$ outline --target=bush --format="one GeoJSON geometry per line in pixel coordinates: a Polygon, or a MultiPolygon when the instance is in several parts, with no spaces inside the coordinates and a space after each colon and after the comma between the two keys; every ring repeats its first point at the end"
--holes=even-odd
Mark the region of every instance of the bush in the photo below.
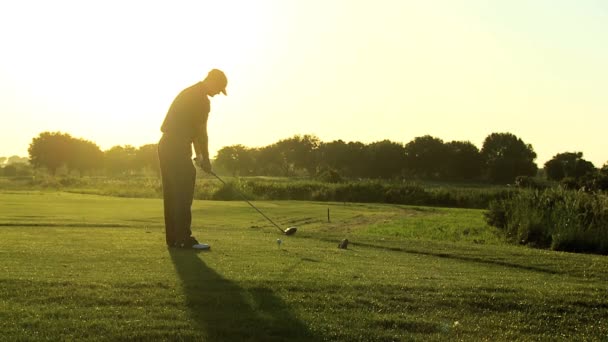
{"type": "Polygon", "coordinates": [[[608,199],[603,195],[563,189],[558,189],[521,191],[506,199],[495,201],[490,204],[489,209],[485,215],[487,223],[504,231],[506,237],[510,242],[563,251],[608,254],[608,199]]]}
{"type": "Polygon", "coordinates": [[[390,182],[371,180],[352,181],[339,183],[333,183],[305,180],[281,180],[254,178],[239,183],[242,190],[258,199],[273,200],[301,200],[351,202],[384,203],[438,206],[469,208],[486,208],[491,200],[504,198],[516,190],[494,189],[483,188],[435,187],[426,188],[419,184],[406,182],[390,182]]]}
{"type": "Polygon", "coordinates": [[[582,178],[580,182],[585,191],[608,191],[608,172],[599,171],[593,174],[588,174],[582,178]]]}
{"type": "Polygon", "coordinates": [[[516,187],[520,188],[533,189],[543,189],[548,187],[548,185],[547,184],[542,182],[538,179],[534,177],[528,176],[517,176],[514,183],[516,187]]]}
{"type": "Polygon", "coordinates": [[[229,181],[228,183],[224,184],[217,190],[212,194],[211,199],[216,200],[238,200],[242,199],[238,191],[236,190],[239,185],[237,182],[229,181]]]}
{"type": "Polygon", "coordinates": [[[74,177],[68,175],[68,176],[59,177],[59,183],[61,186],[68,187],[78,185],[80,183],[78,178],[74,177]]]}
{"type": "Polygon", "coordinates": [[[507,225],[507,212],[508,202],[504,200],[496,200],[491,202],[490,202],[488,210],[484,214],[485,219],[487,223],[491,226],[493,226],[506,231],[507,225]]]}
{"type": "MultiPolygon", "coordinates": [[[[193,198],[200,200],[241,200],[240,196],[230,187],[235,187],[252,199],[265,200],[293,200],[384,203],[469,208],[487,208],[490,201],[507,197],[518,189],[490,188],[484,185],[434,184],[422,184],[413,182],[368,180],[356,180],[332,183],[306,179],[254,177],[237,180],[229,178],[229,186],[225,186],[214,178],[198,177],[193,198]]],[[[102,177],[59,175],[54,176],[38,170],[33,176],[20,178],[12,176],[2,187],[36,189],[60,189],[65,191],[124,197],[162,198],[162,185],[159,177],[137,177],[133,176],[117,177],[102,177]]]]}
{"type": "Polygon", "coordinates": [[[15,177],[17,174],[17,168],[13,165],[8,165],[2,169],[3,173],[4,176],[9,177],[15,177]]]}
{"type": "Polygon", "coordinates": [[[378,181],[364,181],[360,182],[349,182],[335,187],[335,201],[348,202],[359,202],[380,203],[384,202],[386,190],[384,185],[378,181]]]}
{"type": "Polygon", "coordinates": [[[580,186],[578,181],[575,178],[571,177],[564,177],[560,182],[560,186],[561,186],[566,189],[571,190],[575,190],[579,189],[580,186]]]}
{"type": "Polygon", "coordinates": [[[318,173],[316,177],[316,179],[322,182],[331,183],[341,183],[344,181],[343,179],[337,171],[333,169],[324,169],[324,170],[318,173]]]}
{"type": "Polygon", "coordinates": [[[425,191],[422,187],[415,185],[400,185],[402,186],[388,187],[385,191],[385,198],[384,202],[389,203],[401,204],[404,203],[416,205],[422,205],[429,202],[430,194],[425,191]]]}

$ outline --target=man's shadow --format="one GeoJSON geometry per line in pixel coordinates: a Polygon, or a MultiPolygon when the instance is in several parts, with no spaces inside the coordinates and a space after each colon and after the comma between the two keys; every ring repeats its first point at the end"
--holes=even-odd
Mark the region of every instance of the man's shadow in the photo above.
{"type": "Polygon", "coordinates": [[[206,265],[200,258],[204,255],[191,250],[168,249],[178,275],[181,279],[187,307],[192,318],[197,324],[200,329],[200,338],[204,340],[217,341],[312,341],[320,339],[313,336],[306,326],[291,313],[287,305],[279,298],[274,295],[271,289],[263,287],[256,287],[245,290],[234,283],[224,278],[206,265]]]}

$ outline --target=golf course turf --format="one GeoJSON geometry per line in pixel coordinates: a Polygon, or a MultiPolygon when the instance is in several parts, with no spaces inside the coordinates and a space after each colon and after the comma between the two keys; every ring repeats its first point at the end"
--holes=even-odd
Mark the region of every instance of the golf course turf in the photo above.
{"type": "Polygon", "coordinates": [[[394,205],[284,201],[255,201],[256,206],[283,227],[298,226],[297,234],[286,237],[244,202],[196,201],[193,206],[193,233],[200,241],[212,245],[211,252],[169,249],[164,244],[162,200],[123,198],[55,192],[0,192],[0,340],[105,340],[311,341],[506,340],[608,341],[608,260],[607,256],[552,252],[505,244],[498,233],[484,223],[482,210],[450,209],[394,205]],[[339,241],[349,239],[348,249],[337,249],[339,241]]]}

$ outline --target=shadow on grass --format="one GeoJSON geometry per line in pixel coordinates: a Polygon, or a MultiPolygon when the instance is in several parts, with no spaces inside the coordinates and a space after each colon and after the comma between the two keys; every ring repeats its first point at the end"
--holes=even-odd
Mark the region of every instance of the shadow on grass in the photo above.
{"type": "Polygon", "coordinates": [[[499,260],[487,259],[480,257],[457,255],[453,253],[425,251],[388,246],[383,246],[362,242],[355,243],[351,243],[355,246],[361,246],[371,248],[380,249],[411,254],[430,256],[456,260],[490,265],[494,265],[511,268],[549,274],[563,274],[563,272],[537,266],[520,264],[499,260]]]}
{"type": "Polygon", "coordinates": [[[170,249],[169,252],[177,272],[181,280],[188,310],[200,329],[200,336],[195,337],[202,340],[217,341],[314,341],[320,339],[313,336],[306,326],[293,315],[285,303],[279,298],[274,295],[272,290],[264,287],[256,287],[244,289],[224,278],[204,263],[201,259],[201,255],[195,251],[170,249]]]}
{"type": "MultiPolygon", "coordinates": [[[[421,255],[435,257],[488,265],[494,265],[509,268],[549,274],[565,274],[576,275],[575,273],[571,273],[563,270],[553,269],[550,267],[546,267],[527,264],[523,264],[523,262],[529,262],[529,260],[524,260],[520,263],[493,259],[488,256],[477,256],[459,255],[454,252],[443,252],[401,247],[386,245],[381,245],[359,241],[355,242],[351,241],[349,245],[355,247],[359,246],[364,247],[384,250],[404,253],[417,255],[421,255]]],[[[338,243],[339,239],[320,238],[316,236],[300,234],[299,238],[304,238],[327,242],[338,243]]]]}

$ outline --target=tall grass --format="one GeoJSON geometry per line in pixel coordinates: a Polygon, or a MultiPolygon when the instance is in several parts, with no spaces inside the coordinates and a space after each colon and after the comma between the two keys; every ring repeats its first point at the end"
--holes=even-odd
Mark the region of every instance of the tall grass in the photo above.
{"type": "Polygon", "coordinates": [[[329,183],[305,180],[286,182],[275,182],[271,180],[256,180],[246,180],[232,184],[240,187],[243,191],[250,194],[256,198],[267,199],[351,202],[382,203],[437,206],[467,208],[487,208],[490,201],[506,197],[516,190],[511,190],[503,188],[475,188],[453,187],[426,187],[420,184],[412,182],[395,183],[372,180],[353,181],[340,183],[329,183]]]}
{"type": "Polygon", "coordinates": [[[486,216],[488,223],[501,229],[505,232],[508,240],[514,243],[524,244],[561,251],[586,252],[602,254],[608,254],[608,198],[601,194],[567,190],[562,188],[552,188],[554,189],[521,191],[505,199],[492,202],[486,216]]]}
{"type": "MultiPolygon", "coordinates": [[[[307,179],[297,179],[257,177],[253,178],[227,178],[228,185],[224,185],[212,178],[199,178],[196,183],[195,198],[203,200],[240,200],[241,198],[235,189],[245,193],[250,200],[295,200],[349,202],[382,203],[437,206],[461,208],[487,208],[490,201],[506,197],[511,193],[518,190],[504,188],[471,186],[462,186],[450,184],[424,184],[413,182],[391,182],[375,180],[356,180],[338,183],[331,183],[307,179]]],[[[162,184],[159,178],[151,177],[79,177],[65,176],[53,177],[45,174],[32,177],[10,179],[4,178],[0,185],[0,189],[48,189],[90,194],[95,194],[122,197],[133,197],[156,198],[162,197],[162,184]]]]}

